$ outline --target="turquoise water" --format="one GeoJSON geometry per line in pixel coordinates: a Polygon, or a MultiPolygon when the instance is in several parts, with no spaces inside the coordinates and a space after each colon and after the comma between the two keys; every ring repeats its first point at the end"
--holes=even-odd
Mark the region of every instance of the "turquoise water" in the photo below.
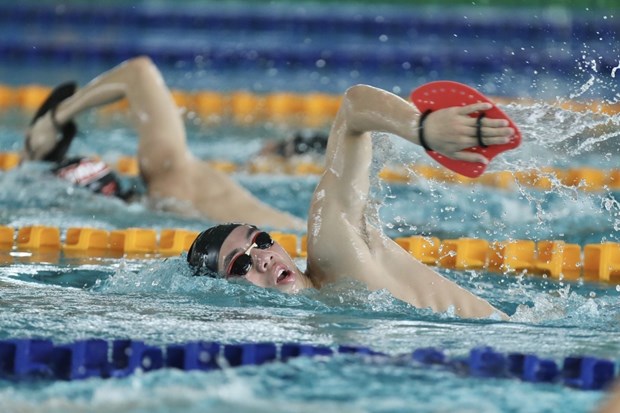
{"type": "MultiPolygon", "coordinates": [[[[383,291],[371,291],[350,280],[318,291],[312,290],[291,296],[237,282],[191,277],[183,257],[139,259],[75,259],[59,256],[14,257],[0,254],[0,298],[4,310],[0,313],[0,338],[43,337],[62,343],[84,338],[131,338],[162,346],[196,340],[212,340],[227,343],[258,342],[297,342],[326,345],[364,345],[395,356],[429,345],[444,348],[452,356],[465,356],[473,346],[489,345],[502,352],[526,352],[560,361],[569,355],[591,355],[617,360],[620,347],[618,298],[620,291],[615,284],[561,282],[526,275],[499,275],[476,271],[438,270],[513,316],[510,322],[463,320],[410,307],[383,291]]],[[[557,384],[534,385],[514,380],[464,378],[445,371],[339,356],[323,361],[304,360],[209,373],[185,373],[167,369],[115,380],[92,379],[81,382],[0,383],[0,410],[5,411],[120,411],[124,412],[169,411],[310,411],[393,412],[400,411],[545,412],[549,411],[588,412],[603,394],[570,389],[557,384]]],[[[548,192],[522,187],[511,191],[417,180],[410,184],[386,184],[375,179],[374,187],[384,228],[391,236],[426,233],[444,238],[468,235],[490,240],[559,238],[578,243],[617,241],[619,220],[617,192],[587,193],[558,185],[548,192]]],[[[212,223],[206,220],[186,219],[101,197],[71,187],[48,176],[45,165],[35,164],[0,174],[0,223],[16,227],[35,224],[56,225],[62,230],[74,226],[93,226],[109,229],[139,226],[158,229],[180,227],[198,230],[212,223]]],[[[616,117],[560,112],[550,107],[505,107],[525,131],[523,146],[495,163],[492,168],[518,170],[531,166],[558,165],[610,167],[618,158],[610,139],[589,146],[615,125],[616,117]],[[572,123],[559,130],[558,118],[569,117],[588,127],[572,134],[572,123]]],[[[264,140],[290,132],[283,126],[242,127],[228,124],[209,126],[189,123],[189,140],[192,150],[204,157],[242,162],[251,158],[264,140]]],[[[135,154],[136,139],[120,118],[89,115],[79,119],[82,132],[71,151],[78,153],[98,153],[112,162],[118,154],[135,154]]],[[[242,172],[233,175],[240,183],[269,202],[303,217],[317,178],[276,175],[252,175],[242,172]]],[[[376,136],[376,168],[395,162],[426,162],[425,155],[387,136],[376,136]]],[[[27,115],[17,111],[1,117],[0,149],[16,150],[27,115]]]]}
{"type": "MultiPolygon", "coordinates": [[[[352,280],[290,296],[243,283],[192,277],[183,258],[72,258],[48,252],[29,256],[0,252],[0,339],[41,336],[62,344],[84,338],[139,339],[156,346],[198,340],[228,343],[259,342],[297,342],[329,346],[360,345],[395,356],[428,346],[444,348],[451,357],[465,356],[474,346],[491,345],[498,351],[533,353],[559,362],[569,355],[590,355],[620,361],[620,287],[615,284],[558,281],[527,274],[498,275],[480,271],[437,270],[512,315],[511,321],[465,320],[410,307],[383,291],[370,291],[352,280]]],[[[316,412],[591,412],[604,393],[575,390],[556,384],[537,385],[514,380],[464,378],[444,370],[340,355],[324,360],[297,359],[289,362],[203,373],[167,369],[119,379],[92,379],[75,382],[0,383],[0,412],[316,412]]],[[[492,38],[481,50],[547,51],[575,60],[575,73],[556,74],[537,63],[527,70],[505,70],[494,73],[477,73],[460,66],[444,71],[394,73],[360,70],[245,68],[217,69],[199,60],[163,66],[164,77],[175,89],[231,91],[242,87],[257,92],[286,90],[342,93],[350,84],[363,81],[404,94],[422,82],[446,76],[467,82],[492,95],[536,97],[538,104],[514,104],[503,108],[522,129],[523,145],[493,162],[489,170],[519,171],[547,166],[617,168],[620,116],[569,112],[544,103],[542,99],[592,98],[610,102],[617,100],[616,79],[600,65],[615,45],[606,33],[592,44],[546,39],[513,38],[507,43],[492,38]]],[[[467,236],[493,240],[520,239],[558,239],[580,244],[620,241],[620,194],[616,191],[585,192],[556,183],[549,192],[521,186],[510,190],[415,180],[409,184],[386,183],[374,178],[373,189],[382,225],[391,237],[425,233],[443,239],[467,236]]],[[[143,203],[130,204],[95,196],[50,177],[44,164],[32,164],[0,174],[0,226],[52,225],[62,230],[80,225],[111,230],[130,227],[202,229],[215,223],[205,219],[190,219],[151,210],[143,203]]],[[[243,164],[252,158],[266,139],[287,137],[295,127],[265,123],[246,127],[232,124],[207,125],[187,112],[188,142],[193,152],[205,159],[221,159],[243,164]]],[[[70,151],[75,154],[95,154],[112,163],[121,155],[135,155],[137,141],[124,116],[84,114],[79,119],[80,132],[70,151]]],[[[82,83],[114,63],[98,60],[66,63],[52,60],[6,61],[0,68],[0,83],[17,85],[35,82],[50,85],[72,77],[82,83]]],[[[304,218],[317,176],[251,175],[241,170],[233,178],[266,202],[304,218]]],[[[374,172],[384,166],[430,162],[424,153],[389,136],[376,136],[374,172]]],[[[0,151],[20,150],[22,133],[30,115],[15,109],[0,113],[0,151]]],[[[237,44],[240,50],[295,48],[295,41],[280,46],[281,32],[257,41],[247,32],[227,32],[226,44],[237,44]]],[[[421,39],[417,47],[440,53],[465,53],[484,42],[465,42],[459,37],[441,38],[434,34],[421,39]]],[[[312,40],[325,46],[350,44],[369,49],[404,45],[370,37],[360,39],[342,34],[326,39],[314,34],[312,40]]],[[[181,32],[142,31],[143,42],[164,45],[181,32]]],[[[137,34],[116,28],[102,39],[114,43],[137,34]]],[[[490,10],[474,8],[456,12],[478,22],[490,10]]],[[[210,38],[195,30],[185,42],[208,43],[210,38]]],[[[24,40],[13,24],[5,22],[15,39],[24,40]]],[[[83,41],[100,32],[84,28],[83,41]]],[[[209,29],[209,35],[219,39],[223,33],[209,29]]]]}

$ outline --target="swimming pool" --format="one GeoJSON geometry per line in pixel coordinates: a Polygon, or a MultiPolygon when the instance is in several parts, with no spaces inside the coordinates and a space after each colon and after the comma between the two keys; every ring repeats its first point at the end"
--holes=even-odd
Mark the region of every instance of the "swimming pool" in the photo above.
{"type": "MultiPolygon", "coordinates": [[[[241,283],[191,277],[182,257],[161,258],[32,258],[5,254],[1,257],[0,284],[0,338],[43,337],[60,344],[86,338],[133,338],[158,346],[193,341],[303,343],[328,346],[362,345],[393,356],[428,346],[444,348],[452,357],[463,356],[476,346],[491,346],[499,351],[531,353],[558,361],[571,355],[590,355],[619,361],[619,288],[613,283],[559,281],[536,276],[439,269],[442,273],[514,316],[511,323],[463,320],[412,308],[382,291],[371,292],[351,281],[290,297],[241,283]]],[[[511,379],[488,379],[463,377],[441,369],[341,355],[326,359],[299,358],[292,361],[203,373],[164,369],[119,379],[94,379],[70,382],[0,382],[0,411],[115,411],[130,412],[163,411],[329,411],[373,412],[448,411],[503,412],[590,411],[602,396],[602,392],[576,390],[557,384],[533,384],[511,379]]],[[[385,204],[380,213],[387,232],[393,237],[422,233],[445,239],[467,236],[489,240],[522,239],[560,239],[576,244],[618,242],[620,211],[617,190],[583,191],[557,182],[548,192],[523,185],[507,190],[478,185],[464,185],[418,179],[407,185],[375,180],[376,198],[385,204]]],[[[40,223],[65,229],[79,225],[110,230],[129,227],[202,229],[213,222],[152,211],[142,204],[127,205],[119,201],[101,198],[48,177],[44,166],[35,164],[0,173],[0,224],[19,228],[40,223]]],[[[517,172],[532,168],[589,166],[604,170],[618,167],[617,116],[561,110],[552,105],[516,103],[504,108],[523,129],[523,146],[494,163],[491,169],[517,172]]],[[[231,160],[240,164],[252,158],[266,138],[286,136],[295,126],[266,123],[248,125],[203,123],[188,114],[188,139],[193,151],[204,158],[231,160]]],[[[112,162],[121,154],[135,154],[136,141],[121,114],[86,115],[79,121],[82,133],[72,147],[72,153],[95,153],[112,162]]],[[[233,176],[261,199],[304,218],[308,201],[318,177],[275,174],[254,175],[241,171],[233,176]]],[[[376,165],[429,163],[424,153],[385,136],[376,136],[376,165]]],[[[13,108],[0,115],[0,151],[18,150],[29,114],[13,108]]],[[[164,68],[164,75],[179,76],[180,68],[164,68]]],[[[295,88],[311,87],[300,79],[295,88]]],[[[190,71],[186,84],[195,79],[190,71]]]]}

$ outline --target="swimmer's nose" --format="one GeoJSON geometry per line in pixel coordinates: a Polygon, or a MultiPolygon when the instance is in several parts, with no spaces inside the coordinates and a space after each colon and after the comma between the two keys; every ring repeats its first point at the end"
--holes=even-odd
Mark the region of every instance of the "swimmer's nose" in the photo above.
{"type": "Polygon", "coordinates": [[[262,272],[266,272],[274,258],[272,252],[268,250],[263,250],[255,248],[251,251],[255,254],[253,258],[256,264],[257,271],[262,272]]]}

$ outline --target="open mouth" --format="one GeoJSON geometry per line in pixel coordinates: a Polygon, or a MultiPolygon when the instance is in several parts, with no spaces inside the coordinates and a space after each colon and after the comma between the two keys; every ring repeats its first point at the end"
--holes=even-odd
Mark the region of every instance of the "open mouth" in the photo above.
{"type": "Polygon", "coordinates": [[[278,276],[276,282],[278,284],[279,284],[286,281],[287,280],[291,278],[292,272],[286,269],[281,269],[278,274],[278,276]]]}

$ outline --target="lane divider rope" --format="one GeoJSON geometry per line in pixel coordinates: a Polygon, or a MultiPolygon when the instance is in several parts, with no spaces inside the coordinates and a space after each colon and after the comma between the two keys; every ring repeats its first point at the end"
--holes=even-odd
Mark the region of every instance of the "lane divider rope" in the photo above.
{"type": "Polygon", "coordinates": [[[597,15],[568,14],[565,19],[558,19],[551,16],[541,16],[534,22],[530,19],[515,19],[515,10],[505,8],[497,10],[490,19],[464,20],[458,8],[443,10],[442,17],[429,20],[428,16],[413,9],[382,10],[381,19],[364,7],[355,8],[355,18],[351,19],[351,9],[330,7],[311,10],[274,7],[249,7],[245,4],[242,8],[210,7],[161,7],[109,5],[102,6],[74,4],[61,10],[53,5],[35,3],[22,5],[12,4],[0,4],[0,20],[9,23],[21,22],[32,24],[36,22],[45,27],[87,27],[102,30],[120,27],[160,28],[184,30],[277,31],[284,30],[295,33],[348,34],[356,33],[367,36],[387,35],[391,38],[408,37],[412,30],[419,36],[446,32],[458,33],[459,37],[475,35],[499,40],[502,36],[506,39],[525,38],[539,40],[541,36],[557,39],[578,33],[580,41],[596,40],[608,33],[614,33],[616,28],[612,21],[600,19],[597,15]]]}
{"type": "MultiPolygon", "coordinates": [[[[215,121],[229,118],[238,123],[245,123],[268,120],[278,122],[302,119],[309,124],[319,124],[333,120],[342,99],[342,95],[317,92],[306,93],[288,92],[278,92],[259,94],[243,90],[224,92],[205,90],[192,91],[177,89],[172,89],[172,94],[177,106],[197,115],[208,121],[215,121]]],[[[0,108],[17,107],[30,112],[37,110],[51,91],[51,87],[33,84],[14,87],[0,84],[0,108]]],[[[567,100],[560,102],[545,102],[562,109],[577,112],[591,112],[614,115],[620,112],[620,102],[610,103],[596,100],[584,101],[567,100]]],[[[530,99],[503,97],[492,97],[495,103],[505,105],[513,103],[530,106],[541,102],[530,99]]],[[[123,100],[103,107],[104,112],[112,112],[127,109],[127,102],[123,100]]]]}
{"type": "Polygon", "coordinates": [[[0,341],[0,378],[14,381],[51,380],[80,380],[94,377],[105,378],[117,378],[126,377],[137,372],[147,372],[167,368],[179,369],[185,371],[208,371],[277,362],[286,362],[299,357],[324,358],[338,356],[348,357],[350,362],[370,361],[405,366],[432,368],[441,368],[458,374],[476,378],[517,379],[527,382],[544,384],[555,383],[582,390],[602,390],[609,386],[615,378],[616,366],[613,361],[589,356],[572,356],[564,358],[560,366],[553,360],[539,357],[533,354],[496,352],[492,347],[474,347],[466,357],[451,357],[445,350],[436,348],[420,348],[406,354],[390,356],[363,346],[321,346],[299,343],[287,343],[281,344],[269,342],[233,344],[200,341],[160,346],[149,345],[140,340],[116,340],[109,342],[102,339],[88,339],[57,345],[46,339],[13,339],[0,341]]]}
{"type": "MultiPolygon", "coordinates": [[[[504,171],[488,172],[476,179],[464,177],[446,169],[425,164],[417,164],[407,166],[395,167],[387,166],[380,171],[379,177],[387,182],[400,183],[410,183],[420,179],[454,184],[471,185],[477,184],[507,190],[522,186],[548,191],[558,186],[563,186],[587,192],[615,191],[620,190],[620,168],[606,170],[587,167],[564,169],[549,167],[518,171],[504,171]]],[[[211,166],[226,173],[244,172],[252,174],[258,174],[317,175],[323,174],[324,168],[320,162],[303,159],[285,159],[279,156],[256,157],[248,165],[240,165],[229,161],[217,160],[208,161],[211,166]]],[[[133,177],[139,176],[138,158],[128,156],[119,156],[113,168],[122,175],[133,177]]],[[[16,152],[0,152],[0,171],[8,171],[20,165],[20,154],[16,152]]]]}
{"type": "MultiPolygon", "coordinates": [[[[457,270],[485,270],[493,273],[514,274],[528,273],[566,280],[584,279],[588,281],[613,282],[620,280],[620,243],[610,242],[582,246],[558,240],[514,240],[494,241],[472,238],[444,239],[414,235],[415,236],[393,238],[395,242],[421,262],[428,265],[457,270]]],[[[129,228],[109,231],[95,228],[71,227],[63,231],[59,227],[41,226],[28,226],[17,229],[7,226],[0,226],[0,263],[23,262],[59,262],[61,253],[67,259],[114,258],[146,259],[175,256],[187,251],[199,232],[185,229],[163,229],[159,231],[149,228],[129,228]]],[[[270,235],[294,258],[306,257],[307,236],[273,231],[270,235]]]]}
{"type": "MultiPolygon", "coordinates": [[[[406,72],[421,66],[426,72],[448,66],[464,66],[475,73],[500,72],[505,68],[532,70],[530,63],[566,74],[576,70],[573,56],[583,42],[616,36],[613,23],[600,18],[592,20],[582,16],[560,20],[542,17],[533,22],[529,17],[515,18],[514,13],[495,13],[493,18],[479,21],[465,20],[457,13],[443,13],[441,18],[428,19],[426,13],[384,12],[380,20],[370,13],[357,13],[354,20],[346,11],[298,12],[266,11],[260,8],[215,9],[211,8],[189,10],[181,8],[155,10],[150,8],[90,8],[70,7],[60,10],[55,7],[12,7],[0,11],[0,19],[21,26],[39,26],[47,28],[37,36],[37,30],[29,36],[5,36],[0,47],[0,53],[12,60],[54,60],[64,62],[79,59],[87,61],[108,59],[118,61],[135,55],[148,53],[157,60],[171,64],[180,60],[192,62],[198,57],[220,68],[267,64],[278,68],[305,67],[349,68],[362,66],[367,69],[388,70],[406,72]],[[235,33],[285,32],[289,35],[313,35],[314,42],[298,47],[248,47],[242,43],[237,48],[221,47],[216,43],[206,48],[202,42],[161,42],[144,44],[112,36],[105,42],[89,40],[84,31],[120,33],[129,28],[130,32],[151,28],[156,30],[161,27],[182,29],[181,37],[195,38],[197,30],[218,32],[235,33]],[[461,39],[501,41],[498,39],[529,39],[534,42],[549,35],[569,49],[549,54],[516,47],[500,49],[478,45],[475,49],[462,53],[441,47],[418,51],[397,45],[408,40],[412,32],[420,36],[438,33],[453,33],[461,39]],[[373,47],[338,47],[328,39],[340,33],[356,34],[363,39],[386,36],[394,42],[384,43],[380,54],[373,47]],[[75,31],[72,42],[56,40],[59,36],[49,36],[49,31],[75,31]]],[[[617,63],[603,53],[600,73],[609,73],[617,63]]]]}

